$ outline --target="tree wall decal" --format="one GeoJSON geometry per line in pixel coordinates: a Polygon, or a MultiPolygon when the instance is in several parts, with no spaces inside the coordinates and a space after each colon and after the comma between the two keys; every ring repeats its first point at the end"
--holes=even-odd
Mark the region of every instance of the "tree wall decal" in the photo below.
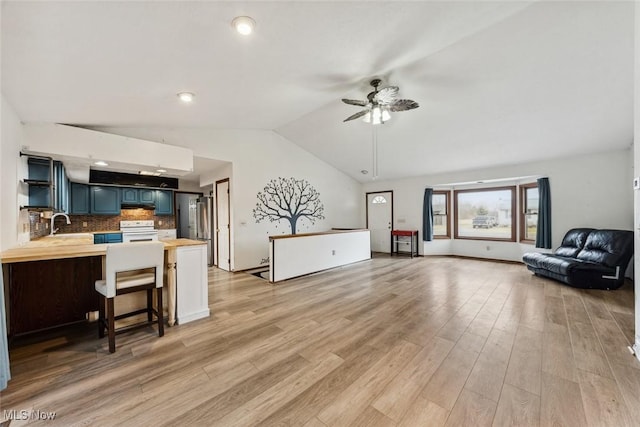
{"type": "Polygon", "coordinates": [[[273,179],[269,181],[262,191],[257,194],[258,203],[253,211],[253,215],[257,223],[266,220],[273,222],[277,222],[283,220],[287,220],[291,227],[291,233],[296,235],[296,225],[299,219],[305,218],[313,224],[319,219],[324,219],[323,213],[324,209],[323,205],[319,198],[320,193],[305,180],[297,180],[293,177],[289,178],[284,178],[280,177],[277,179],[273,179]]]}

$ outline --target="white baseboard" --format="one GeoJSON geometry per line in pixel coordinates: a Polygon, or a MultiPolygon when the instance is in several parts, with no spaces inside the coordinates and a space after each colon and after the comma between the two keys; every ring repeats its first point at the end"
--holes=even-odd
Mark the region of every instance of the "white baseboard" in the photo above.
{"type": "Polygon", "coordinates": [[[180,316],[176,319],[178,324],[183,324],[200,319],[205,318],[210,316],[210,309],[208,308],[204,310],[180,316]]]}
{"type": "Polygon", "coordinates": [[[640,343],[639,341],[635,341],[637,342],[631,347],[631,349],[634,353],[634,355],[640,362],[640,343]]]}

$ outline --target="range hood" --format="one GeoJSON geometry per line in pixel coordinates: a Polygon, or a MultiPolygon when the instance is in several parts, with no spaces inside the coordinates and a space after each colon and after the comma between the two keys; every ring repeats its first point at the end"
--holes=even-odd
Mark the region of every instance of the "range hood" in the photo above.
{"type": "Polygon", "coordinates": [[[132,203],[123,203],[125,202],[121,203],[121,209],[137,209],[141,208],[147,210],[155,210],[155,204],[132,203]]]}
{"type": "Polygon", "coordinates": [[[174,178],[159,176],[145,176],[141,175],[98,170],[90,169],[89,183],[94,184],[105,184],[122,186],[126,186],[146,188],[173,189],[178,189],[178,179],[174,178]]]}

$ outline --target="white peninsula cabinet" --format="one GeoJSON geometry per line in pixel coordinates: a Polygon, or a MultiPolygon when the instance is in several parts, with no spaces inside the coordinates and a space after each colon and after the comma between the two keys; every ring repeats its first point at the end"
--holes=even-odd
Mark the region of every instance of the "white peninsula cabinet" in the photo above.
{"type": "MultiPolygon", "coordinates": [[[[166,240],[165,245],[170,246],[168,257],[169,277],[175,268],[175,298],[170,294],[169,299],[169,312],[175,307],[176,320],[179,325],[210,316],[210,310],[208,306],[208,297],[207,246],[203,242],[186,239],[166,240]]],[[[173,323],[173,316],[169,315],[169,325],[173,323]]]]}

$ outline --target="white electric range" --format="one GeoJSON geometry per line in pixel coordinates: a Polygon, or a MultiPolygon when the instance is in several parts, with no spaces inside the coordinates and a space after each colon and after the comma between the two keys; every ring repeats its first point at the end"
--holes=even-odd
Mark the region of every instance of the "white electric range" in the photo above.
{"type": "Polygon", "coordinates": [[[120,221],[120,230],[122,233],[123,242],[158,241],[158,230],[154,229],[154,220],[126,220],[124,221],[120,221]]]}

